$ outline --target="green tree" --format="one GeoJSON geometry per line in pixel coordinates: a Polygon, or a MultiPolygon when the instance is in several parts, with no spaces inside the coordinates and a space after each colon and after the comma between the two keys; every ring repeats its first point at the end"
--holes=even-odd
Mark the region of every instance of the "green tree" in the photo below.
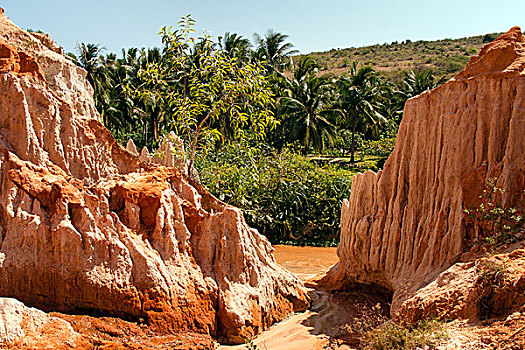
{"type": "Polygon", "coordinates": [[[306,154],[312,146],[315,151],[324,151],[328,143],[333,145],[334,141],[335,127],[329,119],[332,104],[333,90],[330,80],[324,77],[315,76],[319,65],[311,58],[307,56],[300,60],[295,68],[293,77],[290,80],[281,74],[280,84],[283,90],[283,94],[279,99],[279,112],[284,118],[283,122],[285,131],[288,135],[288,142],[299,140],[303,146],[303,153],[306,154]]]}
{"type": "Polygon", "coordinates": [[[225,32],[224,36],[220,36],[218,39],[220,49],[224,51],[230,58],[236,57],[243,62],[249,60],[251,52],[250,49],[251,45],[248,39],[241,36],[235,33],[225,32]]]}
{"type": "Polygon", "coordinates": [[[382,84],[374,69],[369,66],[365,66],[358,69],[358,62],[354,62],[349,72],[348,76],[342,76],[336,83],[339,94],[336,104],[338,110],[341,116],[341,123],[343,127],[347,128],[352,132],[351,155],[351,162],[355,162],[355,135],[359,128],[363,129],[370,128],[376,128],[387,120],[379,113],[379,102],[382,91],[382,84]]]}
{"type": "Polygon", "coordinates": [[[426,91],[431,90],[445,82],[445,78],[443,77],[437,81],[434,75],[432,70],[428,69],[426,70],[420,70],[416,71],[404,72],[404,78],[402,84],[401,90],[405,98],[405,100],[412,97],[416,96],[426,91]]]}
{"type": "Polygon", "coordinates": [[[106,68],[104,64],[104,60],[101,54],[105,49],[98,44],[87,43],[81,43],[77,45],[78,56],[77,59],[77,64],[86,70],[87,74],[86,78],[93,87],[96,106],[101,115],[104,126],[107,124],[104,112],[109,101],[106,87],[110,85],[106,68]]]}
{"type": "Polygon", "coordinates": [[[197,40],[193,37],[195,21],[189,16],[185,16],[179,23],[179,29],[174,31],[169,27],[162,28],[160,32],[165,48],[165,59],[159,63],[149,63],[138,72],[142,82],[136,89],[136,94],[142,99],[158,101],[163,100],[168,104],[172,119],[171,127],[188,142],[188,170],[191,175],[196,153],[202,139],[220,138],[220,131],[213,126],[213,122],[225,117],[236,132],[242,136],[243,127],[249,125],[254,134],[261,136],[276,123],[274,117],[267,106],[273,102],[270,88],[264,74],[264,68],[258,63],[239,64],[239,59],[228,55],[222,50],[217,50],[211,38],[205,35],[197,40]]]}
{"type": "Polygon", "coordinates": [[[266,62],[267,69],[271,73],[277,71],[281,71],[290,64],[291,58],[290,56],[299,52],[294,49],[293,44],[286,42],[288,38],[288,35],[273,31],[272,29],[269,29],[264,37],[256,33],[254,36],[256,49],[254,54],[256,59],[266,62]]]}

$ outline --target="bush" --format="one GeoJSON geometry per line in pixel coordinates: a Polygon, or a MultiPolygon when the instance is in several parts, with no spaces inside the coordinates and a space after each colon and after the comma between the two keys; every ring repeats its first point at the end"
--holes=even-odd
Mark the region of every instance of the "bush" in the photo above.
{"type": "Polygon", "coordinates": [[[497,33],[494,33],[490,34],[486,34],[483,38],[483,42],[484,44],[489,43],[496,39],[498,36],[498,34],[497,33]]]}
{"type": "Polygon", "coordinates": [[[477,272],[480,277],[481,288],[482,292],[478,302],[478,317],[483,320],[485,320],[495,316],[498,302],[497,299],[497,291],[504,286],[506,277],[508,272],[507,268],[504,264],[489,258],[484,259],[478,259],[475,261],[475,265],[477,272]]]}
{"type": "Polygon", "coordinates": [[[402,350],[427,349],[431,349],[435,348],[447,338],[447,334],[442,323],[435,320],[424,320],[412,326],[403,325],[393,322],[387,323],[382,327],[371,331],[366,334],[363,340],[365,345],[363,349],[370,350],[392,350],[397,349],[402,350]]]}
{"type": "Polygon", "coordinates": [[[386,138],[374,141],[375,140],[367,140],[363,141],[363,145],[362,146],[363,150],[366,154],[386,157],[390,155],[393,150],[395,143],[396,137],[386,138]]]}
{"type": "Polygon", "coordinates": [[[473,227],[478,238],[482,238],[490,244],[501,243],[505,243],[515,239],[515,234],[522,230],[525,223],[525,203],[522,201],[517,201],[517,205],[513,206],[509,206],[503,202],[503,194],[507,191],[496,186],[497,178],[489,178],[484,186],[482,194],[479,196],[480,200],[479,205],[472,206],[471,208],[465,208],[466,220],[467,225],[473,227]]]}
{"type": "Polygon", "coordinates": [[[197,164],[203,185],[221,200],[241,208],[248,224],[256,228],[274,244],[321,245],[336,245],[339,237],[339,222],[342,200],[349,196],[351,179],[354,172],[331,165],[319,166],[301,155],[285,150],[278,154],[267,146],[248,142],[242,142],[224,146],[214,153],[200,159],[197,164]]]}

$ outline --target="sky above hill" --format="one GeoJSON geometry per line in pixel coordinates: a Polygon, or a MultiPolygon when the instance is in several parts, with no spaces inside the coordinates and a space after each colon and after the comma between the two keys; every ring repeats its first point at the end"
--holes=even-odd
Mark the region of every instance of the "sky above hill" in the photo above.
{"type": "Polygon", "coordinates": [[[248,0],[142,0],[94,0],[86,1],[64,0],[0,0],[0,4],[14,23],[23,28],[38,29],[50,34],[65,50],[74,52],[76,44],[81,42],[102,44],[109,52],[120,53],[121,48],[161,46],[157,33],[163,25],[176,25],[181,16],[191,14],[197,21],[196,30],[205,30],[216,37],[227,31],[238,33],[252,40],[254,32],[263,34],[270,28],[289,35],[289,39],[302,53],[396,41],[411,40],[429,40],[453,38],[505,31],[516,25],[525,29],[525,1],[506,0],[500,7],[494,0],[463,1],[459,0],[420,1],[404,0],[395,1],[381,0],[331,0],[323,1],[303,0],[299,1],[279,0],[252,1],[248,0]]]}

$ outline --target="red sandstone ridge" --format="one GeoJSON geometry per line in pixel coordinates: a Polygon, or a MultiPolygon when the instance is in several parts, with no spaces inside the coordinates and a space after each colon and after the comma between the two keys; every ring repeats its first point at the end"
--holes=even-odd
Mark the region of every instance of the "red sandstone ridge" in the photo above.
{"type": "MultiPolygon", "coordinates": [[[[479,303],[483,295],[474,264],[459,266],[458,261],[470,262],[476,253],[477,234],[467,227],[463,210],[479,203],[479,196],[487,179],[497,178],[497,186],[506,190],[502,202],[511,207],[525,198],[525,38],[520,29],[515,27],[485,47],[478,56],[473,58],[464,70],[444,85],[409,100],[406,104],[394,151],[386,162],[383,170],[376,173],[370,171],[354,176],[350,199],[343,203],[341,217],[341,241],[338,250],[340,261],[327,275],[319,277],[317,283],[331,289],[343,289],[358,284],[375,285],[393,293],[392,313],[402,315],[407,319],[416,320],[426,315],[475,318],[480,315],[474,310],[466,310],[479,303]],[[452,312],[442,312],[447,308],[457,308],[452,312]],[[468,293],[478,289],[478,296],[468,293]]],[[[517,273],[513,292],[508,295],[516,296],[523,292],[524,275],[517,273]]],[[[522,254],[500,257],[510,264],[524,258],[522,254]]],[[[523,236],[517,236],[517,246],[523,246],[523,236]]]]}
{"type": "MultiPolygon", "coordinates": [[[[85,78],[86,73],[33,36],[18,28],[0,11],[0,297],[12,297],[28,305],[48,311],[116,316],[140,322],[144,330],[140,336],[200,333],[229,343],[241,343],[295,311],[304,310],[308,304],[308,297],[302,283],[290,273],[276,265],[271,244],[255,230],[247,226],[240,210],[222,203],[176,168],[147,163],[120,146],[100,122],[93,103],[92,90],[85,78]],[[25,67],[23,62],[32,62],[31,69],[25,67]]],[[[25,315],[22,321],[14,316],[0,316],[0,341],[16,348],[21,344],[38,344],[38,335],[56,326],[80,342],[79,348],[91,346],[90,340],[75,334],[84,328],[73,318],[57,321],[27,310],[15,303],[6,315],[25,315]],[[32,325],[31,314],[41,320],[32,325]]],[[[59,348],[67,348],[62,338],[47,338],[59,348]]],[[[12,301],[0,298],[0,305],[13,305],[12,301]]]]}

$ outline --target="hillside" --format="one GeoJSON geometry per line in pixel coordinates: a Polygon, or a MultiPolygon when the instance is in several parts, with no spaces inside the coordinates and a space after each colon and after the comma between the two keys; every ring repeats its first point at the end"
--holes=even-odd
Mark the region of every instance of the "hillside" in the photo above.
{"type": "MultiPolygon", "coordinates": [[[[483,45],[495,39],[501,32],[456,39],[445,39],[433,41],[412,41],[408,40],[397,42],[378,44],[362,47],[353,47],[342,49],[335,49],[325,52],[315,52],[307,54],[316,60],[320,66],[322,74],[329,74],[340,75],[346,71],[353,61],[357,61],[361,63],[368,63],[387,77],[396,81],[403,78],[402,71],[412,69],[424,69],[429,68],[434,70],[436,76],[449,78],[464,68],[472,56],[478,53],[483,45]]],[[[307,55],[297,55],[297,59],[307,55]]]]}

